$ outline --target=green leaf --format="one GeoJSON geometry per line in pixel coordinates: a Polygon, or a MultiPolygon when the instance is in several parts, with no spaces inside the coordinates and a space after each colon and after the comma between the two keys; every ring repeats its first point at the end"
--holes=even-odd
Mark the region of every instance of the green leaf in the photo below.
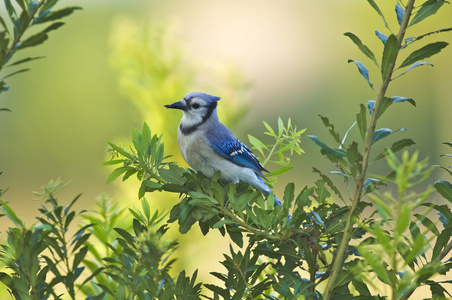
{"type": "Polygon", "coordinates": [[[152,191],[156,190],[160,190],[162,188],[162,184],[160,184],[160,183],[148,180],[145,180],[141,183],[144,185],[152,191]]]}
{"type": "Polygon", "coordinates": [[[348,63],[352,63],[351,62],[355,63],[358,68],[358,69],[360,73],[363,77],[365,79],[366,79],[369,85],[373,90],[373,84],[372,84],[369,78],[369,74],[368,70],[361,62],[350,59],[349,58],[348,63]]]}
{"type": "Polygon", "coordinates": [[[79,7],[67,7],[59,10],[53,11],[48,14],[43,18],[40,21],[39,19],[39,23],[43,23],[46,22],[51,21],[62,18],[71,14],[76,10],[80,10],[83,8],[79,7]]]}
{"type": "Polygon", "coordinates": [[[232,226],[227,226],[227,232],[234,243],[241,248],[243,247],[243,236],[242,232],[238,231],[234,231],[235,226],[237,226],[238,225],[234,225],[232,226]]]}
{"type": "Polygon", "coordinates": [[[143,212],[147,219],[148,221],[150,217],[150,208],[149,203],[147,199],[143,198],[141,201],[143,212]]]}
{"type": "MultiPolygon", "coordinates": [[[[338,188],[334,185],[333,181],[319,170],[317,168],[313,167],[313,172],[318,173],[321,178],[321,180],[325,182],[330,188],[332,190],[340,197],[340,199],[344,200],[338,188]]],[[[350,157],[355,155],[350,153],[349,154],[350,149],[347,152],[348,159],[354,159],[350,157]]],[[[358,153],[355,154],[359,157],[361,157],[362,156],[358,153]]],[[[301,205],[302,204],[298,202],[298,197],[297,199],[297,204],[301,205]]],[[[355,148],[353,146],[353,150],[350,151],[354,152],[355,150],[355,148]]],[[[330,174],[333,174],[333,172],[330,172],[330,174]]],[[[343,174],[346,176],[348,175],[343,174]]],[[[356,145],[358,144],[356,143],[355,143],[356,145]]],[[[357,152],[357,147],[356,150],[357,152]]]]}
{"type": "Polygon", "coordinates": [[[383,21],[386,28],[390,29],[387,23],[383,14],[377,5],[374,1],[375,0],[367,0],[368,2],[374,9],[382,18],[383,21]]]}
{"type": "Polygon", "coordinates": [[[361,171],[362,165],[362,156],[358,149],[358,143],[354,141],[353,141],[347,151],[347,158],[351,167],[351,175],[354,179],[355,178],[358,171],[361,171]]]}
{"type": "Polygon", "coordinates": [[[385,157],[389,152],[395,153],[406,147],[407,147],[412,145],[416,143],[411,139],[403,139],[391,144],[393,145],[389,148],[385,148],[375,159],[376,160],[378,160],[385,157]]]}
{"type": "Polygon", "coordinates": [[[15,213],[7,203],[2,200],[0,200],[0,204],[2,209],[6,216],[18,226],[22,227],[23,228],[25,226],[23,222],[15,213]]]}
{"type": "Polygon", "coordinates": [[[2,78],[2,80],[13,76],[17,74],[29,71],[31,69],[26,68],[28,69],[23,69],[19,70],[7,75],[6,76],[2,78]]]}
{"type": "Polygon", "coordinates": [[[49,33],[47,32],[49,32],[57,29],[64,25],[66,23],[60,22],[56,22],[52,24],[44,29],[43,32],[49,33]]]}
{"type": "Polygon", "coordinates": [[[30,61],[38,59],[41,59],[45,57],[43,56],[39,56],[41,57],[30,57],[23,59],[20,60],[10,64],[7,66],[12,66],[17,65],[30,61]]]}
{"type": "MultiPolygon", "coordinates": [[[[361,297],[366,296],[371,296],[371,294],[367,286],[361,278],[357,276],[356,275],[354,279],[353,277],[352,283],[355,288],[359,293],[359,294],[361,297]]],[[[377,299],[376,297],[372,297],[373,299],[377,299]]]]}
{"type": "Polygon", "coordinates": [[[112,159],[112,160],[102,163],[101,165],[105,166],[118,164],[123,163],[124,163],[124,159],[112,159]]]}
{"type": "Polygon", "coordinates": [[[427,33],[414,38],[411,38],[410,42],[412,43],[412,42],[421,40],[423,38],[432,34],[440,33],[450,31],[452,30],[452,28],[446,28],[438,30],[437,30],[430,32],[427,33]]]}
{"type": "Polygon", "coordinates": [[[236,223],[230,220],[224,219],[221,220],[217,222],[213,225],[212,224],[212,228],[216,229],[224,226],[225,225],[236,225],[236,223]]]}
{"type": "Polygon", "coordinates": [[[438,237],[440,233],[436,226],[434,222],[433,222],[424,215],[416,214],[413,215],[429,230],[438,237]]]}
{"type": "Polygon", "coordinates": [[[276,136],[274,131],[270,125],[266,122],[264,121],[263,123],[267,130],[268,130],[267,134],[268,132],[268,135],[276,137],[274,136],[276,136]]]}
{"type": "Polygon", "coordinates": [[[323,116],[319,115],[324,125],[329,131],[331,135],[335,140],[336,142],[340,144],[341,142],[341,140],[339,135],[335,130],[334,125],[331,123],[330,122],[328,118],[323,116]]]}
{"type": "Polygon", "coordinates": [[[445,246],[447,245],[452,235],[452,227],[448,227],[443,230],[436,240],[432,253],[432,260],[433,260],[437,259],[440,255],[445,246]]]}
{"type": "Polygon", "coordinates": [[[12,290],[14,287],[13,283],[13,279],[6,273],[2,272],[0,272],[0,281],[6,286],[10,289],[12,290]]]}
{"type": "Polygon", "coordinates": [[[110,142],[107,143],[111,146],[109,147],[111,147],[117,152],[123,156],[127,158],[132,160],[133,158],[131,154],[126,151],[122,148],[110,142]]]}
{"type": "Polygon", "coordinates": [[[270,177],[280,175],[289,171],[295,167],[289,166],[285,166],[280,168],[279,168],[273,171],[267,175],[265,176],[270,177]]]}
{"type": "Polygon", "coordinates": [[[378,68],[378,64],[376,60],[375,56],[371,50],[365,45],[361,42],[361,41],[357,36],[350,32],[345,32],[344,35],[349,37],[358,47],[361,51],[364,54],[372,60],[378,68]]]}
{"type": "Polygon", "coordinates": [[[395,226],[396,231],[399,235],[403,235],[403,234],[408,227],[410,222],[411,212],[411,206],[409,205],[403,205],[403,206],[396,221],[396,228],[395,226]]]}
{"type": "Polygon", "coordinates": [[[176,168],[170,166],[170,169],[160,169],[159,172],[160,176],[166,181],[170,183],[181,185],[182,185],[185,183],[185,179],[183,178],[182,174],[178,172],[178,169],[174,169],[176,168]]]}
{"type": "Polygon", "coordinates": [[[162,189],[169,192],[180,193],[186,193],[190,191],[190,189],[183,185],[175,184],[171,184],[172,183],[168,184],[164,184],[162,187],[162,189]]]}
{"type": "Polygon", "coordinates": [[[14,33],[14,37],[17,38],[18,34],[23,34],[29,25],[29,15],[27,11],[28,10],[22,10],[19,17],[14,23],[15,28],[14,33]]]}
{"type": "Polygon", "coordinates": [[[135,240],[130,233],[129,234],[126,230],[119,228],[112,228],[121,236],[129,243],[131,247],[134,245],[135,245],[135,240]]]}
{"type": "Polygon", "coordinates": [[[444,180],[440,180],[440,181],[435,182],[434,186],[437,191],[446,199],[451,202],[452,202],[452,184],[449,182],[444,180]]]}
{"type": "Polygon", "coordinates": [[[292,203],[294,199],[295,195],[295,193],[294,195],[295,187],[294,183],[290,182],[286,185],[284,192],[284,198],[283,196],[284,202],[287,202],[292,203]]]}
{"type": "Polygon", "coordinates": [[[442,287],[439,283],[437,283],[433,282],[429,284],[432,295],[432,299],[446,299],[446,297],[445,293],[448,293],[450,297],[450,295],[447,291],[447,290],[442,287]]]}
{"type": "Polygon", "coordinates": [[[386,128],[381,128],[383,129],[376,130],[374,134],[373,141],[374,143],[386,137],[394,132],[393,130],[386,128]]]}
{"type": "Polygon", "coordinates": [[[417,12],[409,24],[409,26],[412,26],[422,21],[428,17],[436,13],[439,9],[446,1],[440,0],[435,0],[431,1],[426,1],[417,12]]]}
{"type": "Polygon", "coordinates": [[[17,14],[10,0],[5,0],[5,6],[7,10],[11,20],[13,22],[15,21],[15,17],[17,17],[17,14]]]}
{"type": "Polygon", "coordinates": [[[122,174],[130,170],[134,170],[134,168],[129,166],[124,166],[126,167],[120,167],[114,170],[107,178],[106,182],[107,184],[115,180],[116,179],[122,174]]]}
{"type": "MultiPolygon", "coordinates": [[[[379,118],[387,109],[392,103],[393,105],[393,100],[387,97],[384,97],[381,101],[379,106],[377,114],[377,118],[379,118]]],[[[368,106],[369,108],[369,104],[368,102],[368,106]]],[[[369,102],[371,102],[370,100],[369,102]]],[[[374,100],[373,102],[375,102],[374,100]]]]}
{"type": "Polygon", "coordinates": [[[0,22],[4,29],[4,33],[5,32],[9,33],[9,31],[5,21],[4,21],[3,17],[0,16],[0,22]]]}
{"type": "Polygon", "coordinates": [[[396,77],[394,78],[393,79],[393,80],[400,77],[405,74],[412,69],[417,67],[420,66],[424,65],[428,65],[433,67],[433,63],[432,65],[431,63],[424,61],[420,62],[417,62],[413,64],[407,69],[402,73],[396,77]]]}
{"type": "Polygon", "coordinates": [[[264,155],[263,150],[265,148],[266,148],[265,144],[261,142],[261,141],[253,136],[248,134],[248,138],[250,142],[261,154],[262,155],[264,155]]]}
{"type": "Polygon", "coordinates": [[[75,269],[82,261],[85,257],[88,251],[88,247],[84,246],[86,247],[81,248],[79,252],[76,253],[74,257],[73,264],[72,268],[75,269]]]}
{"type": "Polygon", "coordinates": [[[42,31],[37,34],[33,35],[24,41],[20,43],[18,49],[22,49],[28,47],[35,46],[41,44],[46,40],[48,39],[48,37],[47,33],[50,31],[55,30],[65,24],[61,22],[56,22],[46,28],[42,31]]]}
{"type": "Polygon", "coordinates": [[[281,117],[278,117],[278,136],[281,137],[284,130],[284,125],[282,120],[281,117]]]}
{"type": "MultiPolygon", "coordinates": [[[[316,188],[315,190],[317,194],[313,197],[317,200],[318,203],[324,203],[328,197],[329,198],[331,195],[326,186],[326,182],[325,182],[321,180],[317,180],[315,184],[316,184],[316,188]]],[[[326,227],[325,226],[319,215],[316,212],[312,211],[311,212],[316,218],[320,219],[321,222],[317,224],[322,224],[323,227],[326,227]]]]}
{"type": "Polygon", "coordinates": [[[319,140],[318,137],[310,135],[308,137],[310,138],[319,146],[324,150],[328,152],[337,156],[346,157],[347,155],[346,151],[345,151],[341,149],[335,149],[331,148],[319,140]]]}
{"type": "Polygon", "coordinates": [[[429,44],[411,53],[403,62],[399,67],[400,68],[410,65],[414,64],[416,62],[421,60],[432,56],[438,53],[449,44],[447,42],[439,41],[441,42],[437,42],[429,44]]]}
{"type": "Polygon", "coordinates": [[[381,67],[381,71],[382,79],[384,80],[389,76],[390,76],[389,72],[391,71],[397,57],[398,52],[399,50],[398,41],[396,37],[392,34],[388,37],[384,47],[382,60],[381,67]]]}
{"type": "Polygon", "coordinates": [[[360,104],[360,111],[356,116],[357,123],[360,133],[361,136],[364,142],[366,134],[367,130],[367,121],[366,117],[367,113],[366,108],[363,104],[360,104]]]}
{"type": "MultiPolygon", "coordinates": [[[[416,106],[416,105],[415,101],[411,98],[395,96],[394,97],[388,98],[389,97],[384,97],[380,103],[378,110],[377,117],[378,118],[387,110],[389,106],[395,103],[406,102],[408,102],[414,106],[416,106]]],[[[375,100],[371,100],[367,102],[368,109],[371,115],[373,112],[374,107],[375,105],[375,100]]]]}

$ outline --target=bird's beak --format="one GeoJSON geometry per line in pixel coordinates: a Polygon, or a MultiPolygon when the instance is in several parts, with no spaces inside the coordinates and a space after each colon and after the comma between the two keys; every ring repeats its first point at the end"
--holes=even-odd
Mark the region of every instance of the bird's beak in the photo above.
{"type": "Polygon", "coordinates": [[[187,107],[184,100],[181,100],[179,101],[169,105],[163,105],[167,108],[175,109],[186,110],[187,108],[187,107]]]}

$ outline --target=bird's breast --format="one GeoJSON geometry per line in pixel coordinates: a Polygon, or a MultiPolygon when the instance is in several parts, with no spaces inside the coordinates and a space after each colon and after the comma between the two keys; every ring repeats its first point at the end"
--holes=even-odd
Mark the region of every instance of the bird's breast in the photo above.
{"type": "MultiPolygon", "coordinates": [[[[180,150],[183,157],[186,162],[196,171],[201,171],[205,173],[206,169],[209,168],[210,162],[212,161],[211,156],[215,154],[211,148],[207,140],[204,135],[200,131],[196,131],[187,135],[187,134],[182,133],[179,128],[178,135],[178,141],[180,150]]],[[[209,174],[204,174],[208,176],[209,174]]]]}

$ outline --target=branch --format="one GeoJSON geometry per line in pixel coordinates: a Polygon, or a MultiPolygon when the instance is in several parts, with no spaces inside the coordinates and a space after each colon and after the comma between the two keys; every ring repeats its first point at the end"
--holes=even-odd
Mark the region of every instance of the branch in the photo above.
{"type": "MultiPolygon", "coordinates": [[[[343,236],[332,267],[330,276],[326,286],[323,299],[328,300],[331,298],[334,287],[339,274],[340,273],[347,249],[351,238],[354,214],[361,199],[369,161],[377,120],[377,112],[381,102],[384,97],[389,84],[391,80],[392,73],[397,59],[398,53],[396,57],[381,85],[378,91],[373,111],[367,132],[363,153],[362,171],[358,177],[350,211],[346,223],[343,236]]],[[[406,11],[397,36],[399,50],[402,43],[414,5],[415,0],[409,0],[406,6],[406,11]]]]}

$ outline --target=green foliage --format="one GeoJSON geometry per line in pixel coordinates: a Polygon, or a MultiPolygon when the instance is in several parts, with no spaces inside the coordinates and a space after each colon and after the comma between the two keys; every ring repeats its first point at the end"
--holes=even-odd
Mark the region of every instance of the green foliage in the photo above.
{"type": "MultiPolygon", "coordinates": [[[[406,191],[421,182],[410,183],[414,177],[419,176],[424,180],[429,172],[423,170],[425,163],[417,163],[417,155],[413,155],[412,159],[408,159],[408,153],[404,152],[400,163],[393,153],[415,144],[411,139],[402,139],[385,148],[373,161],[386,157],[392,172],[385,176],[367,177],[367,167],[372,162],[371,153],[373,144],[396,132],[406,130],[406,128],[395,130],[384,128],[377,129],[376,125],[379,118],[394,103],[407,102],[415,106],[414,100],[406,97],[386,97],[385,94],[391,81],[405,74],[415,67],[432,64],[421,60],[428,58],[440,52],[449,43],[443,42],[435,42],[424,46],[410,54],[397,66],[398,56],[415,41],[431,34],[449,31],[450,27],[415,37],[404,39],[407,27],[418,23],[435,13],[445,1],[426,1],[417,11],[413,11],[414,1],[408,1],[405,7],[396,4],[396,16],[400,27],[397,35],[393,34],[382,11],[373,0],[367,0],[373,9],[381,16],[385,27],[392,33],[388,36],[378,31],[375,32],[384,44],[380,65],[371,50],[361,42],[361,39],[352,33],[345,33],[367,58],[371,59],[379,68],[382,78],[380,88],[376,93],[376,99],[367,103],[370,119],[367,119],[365,106],[361,104],[356,120],[363,143],[361,153],[357,142],[353,142],[347,147],[334,130],[328,119],[322,116],[322,120],[328,128],[335,141],[339,143],[338,148],[331,147],[314,136],[309,136],[320,147],[322,153],[340,170],[332,172],[343,176],[347,184],[354,186],[354,192],[350,194],[351,204],[343,238],[339,244],[338,250],[323,298],[328,299],[339,293],[344,297],[348,297],[350,292],[337,284],[343,284],[344,270],[348,270],[350,274],[365,274],[364,270],[373,270],[369,276],[358,275],[360,282],[350,280],[361,296],[370,296],[366,283],[376,288],[375,277],[384,284],[390,285],[390,299],[408,298],[418,286],[431,284],[430,277],[439,273],[443,274],[449,270],[448,264],[437,260],[440,250],[449,252],[448,244],[443,239],[434,240],[439,232],[427,215],[430,210],[446,209],[427,202],[431,189],[423,193],[406,195],[406,191]],[[353,235],[352,230],[353,224],[365,224],[355,217],[366,193],[377,210],[370,214],[381,218],[381,226],[377,226],[378,222],[370,222],[371,226],[363,225],[369,236],[358,249],[364,260],[346,261],[348,248],[352,245],[353,235]],[[397,197],[390,194],[377,192],[377,187],[395,183],[398,193],[397,197]],[[425,253],[429,245],[429,239],[440,245],[435,256],[428,260],[425,253]],[[422,206],[428,207],[420,214],[414,215],[422,225],[426,227],[424,232],[419,231],[419,223],[409,222],[413,217],[413,210],[422,206]],[[410,67],[396,77],[393,72],[406,66],[410,67]],[[411,240],[405,237],[409,227],[412,234],[411,240]],[[423,257],[423,264],[419,263],[423,257]]],[[[369,76],[369,71],[360,61],[348,60],[356,63],[361,74],[373,89],[369,76]]],[[[435,188],[447,199],[449,187],[442,181],[435,183],[435,188]]],[[[431,290],[433,296],[444,295],[441,283],[435,283],[435,288],[431,290]]],[[[442,219],[446,222],[447,216],[442,219]]],[[[446,229],[443,234],[448,234],[446,229]]]]}
{"type": "Polygon", "coordinates": [[[107,293],[115,299],[199,299],[201,283],[196,283],[197,272],[193,273],[192,278],[186,277],[183,270],[175,280],[170,276],[169,272],[175,260],[171,255],[177,245],[177,242],[165,239],[164,235],[168,229],[166,225],[159,225],[163,217],[156,212],[150,217],[148,204],[145,199],[142,203],[143,212],[134,211],[133,215],[140,216],[133,220],[133,235],[124,229],[113,228],[120,236],[115,241],[115,245],[107,244],[114,254],[103,259],[106,264],[106,274],[113,280],[116,286],[114,290],[102,284],[96,283],[103,291],[96,298],[107,293]]]}
{"type": "MultiPolygon", "coordinates": [[[[60,1],[56,0],[43,0],[39,1],[29,0],[15,0],[16,4],[9,0],[5,0],[4,3],[7,14],[7,19],[0,15],[0,71],[5,67],[16,67],[30,61],[42,58],[41,56],[37,57],[29,57],[18,60],[14,62],[10,62],[12,57],[20,50],[41,44],[48,39],[48,33],[61,27],[64,23],[56,20],[63,18],[71,14],[76,10],[81,9],[80,7],[68,7],[60,9],[54,9],[54,6],[60,1]],[[31,27],[36,28],[40,28],[38,33],[31,35],[26,34],[31,27]],[[42,28],[43,24],[47,24],[45,28],[42,28]]],[[[0,83],[0,93],[9,89],[4,80],[14,75],[28,71],[28,68],[19,68],[18,70],[7,72],[10,73],[1,78],[0,83]]],[[[7,108],[1,108],[0,110],[8,110],[7,108]]]]}
{"type": "MultiPolygon", "coordinates": [[[[278,127],[275,131],[267,122],[263,122],[267,130],[267,131],[263,133],[275,139],[275,141],[270,145],[266,145],[254,136],[248,135],[249,141],[258,152],[266,158],[261,162],[264,166],[269,162],[270,162],[283,166],[269,173],[268,177],[279,175],[294,168],[290,165],[290,158],[285,155],[285,152],[290,152],[291,156],[294,152],[300,155],[305,152],[299,146],[301,136],[305,131],[307,129],[297,130],[296,126],[293,126],[289,118],[286,127],[281,118],[278,118],[278,127]],[[272,157],[277,156],[277,160],[272,157]]],[[[275,182],[277,178],[270,180],[270,182],[275,182]]]]}
{"type": "MultiPolygon", "coordinates": [[[[439,273],[444,274],[450,270],[452,263],[438,261],[438,257],[444,255],[444,244],[438,239],[434,240],[442,234],[447,236],[449,229],[438,230],[434,222],[430,220],[430,210],[437,210],[434,204],[426,201],[433,191],[430,187],[423,192],[416,192],[412,190],[429,177],[432,170],[425,161],[418,162],[417,152],[409,158],[408,152],[404,152],[400,160],[390,151],[386,157],[389,165],[395,174],[392,179],[387,179],[386,183],[396,186],[397,195],[392,195],[390,191],[384,193],[376,192],[368,196],[376,206],[382,221],[365,228],[370,236],[358,246],[358,250],[364,259],[356,268],[355,272],[361,272],[369,268],[374,269],[374,273],[362,278],[366,283],[378,291],[383,292],[386,284],[390,287],[393,299],[398,299],[404,296],[408,291],[413,290],[422,284],[429,285],[431,276],[439,273]],[[430,257],[428,253],[432,241],[435,241],[433,253],[430,257]],[[412,213],[418,210],[422,213],[412,213]]],[[[437,283],[439,288],[442,283],[437,283]]]]}
{"type": "Polygon", "coordinates": [[[65,184],[55,180],[45,187],[40,195],[49,208],[44,204],[40,210],[42,216],[37,217],[38,223],[27,228],[23,222],[3,200],[1,206],[6,215],[17,227],[11,228],[7,231],[8,243],[1,245],[0,258],[11,272],[0,272],[0,279],[8,288],[11,294],[17,299],[47,299],[51,296],[58,299],[59,286],[63,286],[70,297],[74,300],[77,289],[77,283],[82,285],[87,281],[80,283],[80,276],[85,268],[82,262],[88,251],[88,247],[85,243],[91,234],[84,232],[94,224],[86,225],[77,230],[72,236],[68,238],[68,231],[76,217],[79,213],[72,209],[79,197],[74,198],[68,206],[60,206],[54,194],[65,184]]]}
{"type": "Polygon", "coordinates": [[[94,295],[101,294],[102,290],[98,286],[103,286],[107,289],[112,290],[116,289],[117,283],[109,276],[104,271],[104,258],[112,256],[113,252],[108,245],[115,244],[115,240],[120,236],[113,228],[120,228],[132,233],[132,217],[125,208],[116,203],[106,195],[102,195],[99,199],[96,210],[84,213],[81,217],[83,220],[81,227],[89,224],[96,224],[86,229],[91,233],[91,238],[84,243],[88,246],[88,254],[82,262],[93,276],[93,280],[98,284],[86,284],[81,287],[81,291],[86,295],[94,295]]]}

